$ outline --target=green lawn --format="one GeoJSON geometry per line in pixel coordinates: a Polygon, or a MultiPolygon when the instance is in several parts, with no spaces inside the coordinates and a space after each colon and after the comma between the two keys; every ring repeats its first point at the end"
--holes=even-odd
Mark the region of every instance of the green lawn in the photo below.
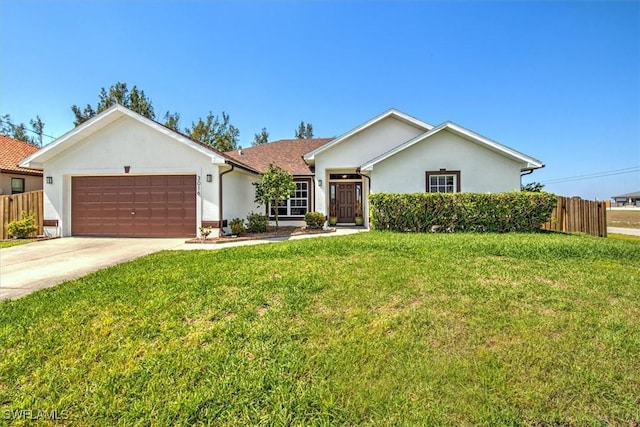
{"type": "Polygon", "coordinates": [[[0,240],[0,248],[8,248],[13,246],[17,246],[34,242],[36,240],[34,239],[13,239],[11,240],[0,240]]]}
{"type": "Polygon", "coordinates": [[[216,251],[168,251],[116,266],[0,306],[0,417],[19,411],[56,411],[74,424],[87,425],[431,425],[632,425],[640,420],[640,248],[636,242],[561,234],[413,235],[372,232],[350,236],[313,239],[216,251]]]}
{"type": "Polygon", "coordinates": [[[640,243],[640,236],[631,235],[623,234],[608,233],[608,238],[620,240],[633,241],[640,243]]]}

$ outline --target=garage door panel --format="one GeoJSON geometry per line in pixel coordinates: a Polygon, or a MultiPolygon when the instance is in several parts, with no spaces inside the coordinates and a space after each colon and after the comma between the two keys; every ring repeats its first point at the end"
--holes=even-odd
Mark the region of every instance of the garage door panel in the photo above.
{"type": "Polygon", "coordinates": [[[137,191],[134,195],[134,200],[136,205],[143,204],[149,204],[151,200],[151,197],[149,193],[144,193],[137,191]]]}
{"type": "Polygon", "coordinates": [[[133,176],[133,181],[135,186],[138,187],[147,187],[149,186],[151,181],[151,177],[149,176],[133,176]]]}
{"type": "Polygon", "coordinates": [[[196,179],[194,175],[187,176],[122,176],[100,177],[72,177],[72,235],[91,235],[145,237],[194,237],[196,225],[196,179]]]}
{"type": "Polygon", "coordinates": [[[134,202],[135,201],[135,197],[133,192],[127,190],[127,191],[120,192],[115,194],[115,198],[116,196],[119,204],[129,204],[134,202]]]}

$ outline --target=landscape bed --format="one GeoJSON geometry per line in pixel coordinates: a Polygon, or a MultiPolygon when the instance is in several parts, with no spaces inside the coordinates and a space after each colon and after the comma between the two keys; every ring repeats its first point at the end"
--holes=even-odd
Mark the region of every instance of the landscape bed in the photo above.
{"type": "Polygon", "coordinates": [[[269,226],[266,232],[245,232],[240,235],[227,235],[218,237],[198,238],[191,239],[185,242],[188,243],[213,243],[211,244],[226,243],[236,241],[267,239],[293,236],[309,234],[321,234],[335,232],[335,228],[319,229],[313,229],[305,227],[285,226],[276,227],[274,226],[269,226]]]}
{"type": "MultiPolygon", "coordinates": [[[[23,411],[58,411],[68,424],[91,425],[408,425],[637,425],[640,415],[640,245],[636,242],[563,234],[403,234],[372,232],[328,239],[313,239],[214,251],[166,251],[120,265],[0,305],[0,414],[19,414],[23,411]]],[[[29,424],[30,420],[15,417],[14,425],[29,424]]]]}

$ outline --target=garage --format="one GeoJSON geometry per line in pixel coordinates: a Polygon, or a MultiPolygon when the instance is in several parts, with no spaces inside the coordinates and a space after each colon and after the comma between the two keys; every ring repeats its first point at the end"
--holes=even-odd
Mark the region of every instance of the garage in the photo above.
{"type": "Polygon", "coordinates": [[[72,177],[72,235],[77,236],[159,237],[196,237],[196,175],[128,175],[126,176],[90,176],[72,177]]]}

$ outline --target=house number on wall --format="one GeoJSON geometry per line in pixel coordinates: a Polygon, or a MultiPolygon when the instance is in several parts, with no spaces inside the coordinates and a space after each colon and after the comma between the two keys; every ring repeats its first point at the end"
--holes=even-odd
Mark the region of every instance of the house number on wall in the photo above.
{"type": "Polygon", "coordinates": [[[201,177],[199,176],[197,176],[197,195],[200,196],[201,192],[201,177]]]}

